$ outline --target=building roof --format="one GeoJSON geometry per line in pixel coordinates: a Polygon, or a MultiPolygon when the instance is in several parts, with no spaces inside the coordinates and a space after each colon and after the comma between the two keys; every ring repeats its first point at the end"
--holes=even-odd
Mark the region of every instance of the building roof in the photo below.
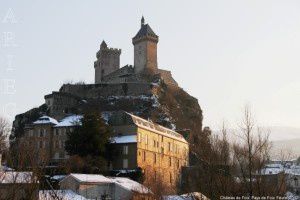
{"type": "Polygon", "coordinates": [[[134,39],[140,38],[146,36],[151,36],[157,38],[159,37],[154,33],[154,32],[151,27],[147,24],[142,24],[140,30],[138,32],[133,38],[134,39]]]}
{"type": "Polygon", "coordinates": [[[172,130],[155,123],[152,122],[144,119],[142,118],[126,112],[129,116],[130,115],[135,125],[144,129],[146,129],[157,133],[161,135],[175,139],[185,143],[187,143],[187,142],[182,135],[172,130]]]}
{"type": "Polygon", "coordinates": [[[151,191],[146,187],[139,183],[128,178],[122,177],[106,177],[102,175],[96,174],[71,174],[66,177],[66,178],[70,176],[71,176],[81,183],[99,184],[108,183],[113,183],[118,185],[128,190],[133,192],[144,193],[151,193],[151,191]]]}
{"type": "Polygon", "coordinates": [[[42,124],[56,124],[54,125],[58,124],[58,121],[55,119],[45,115],[39,118],[39,119],[32,123],[35,125],[42,124]]]}
{"type": "Polygon", "coordinates": [[[78,181],[82,183],[112,183],[113,181],[108,178],[104,177],[106,176],[95,174],[77,174],[73,173],[69,175],[66,178],[70,176],[74,178],[78,181]]]}
{"type": "Polygon", "coordinates": [[[0,184],[4,184],[21,183],[34,183],[35,181],[35,179],[32,172],[15,172],[8,171],[4,172],[0,172],[0,184]]]}
{"type": "Polygon", "coordinates": [[[54,127],[66,127],[80,125],[81,119],[84,117],[81,115],[70,115],[72,116],[68,116],[59,121],[59,123],[54,127]]]}
{"type": "Polygon", "coordinates": [[[115,182],[115,183],[120,185],[128,190],[135,192],[142,193],[150,193],[151,191],[146,187],[139,183],[128,178],[122,177],[110,177],[111,180],[115,182]]]}
{"type": "Polygon", "coordinates": [[[111,143],[121,144],[128,143],[136,143],[137,141],[136,135],[126,135],[124,136],[119,136],[111,138],[111,143]]]}

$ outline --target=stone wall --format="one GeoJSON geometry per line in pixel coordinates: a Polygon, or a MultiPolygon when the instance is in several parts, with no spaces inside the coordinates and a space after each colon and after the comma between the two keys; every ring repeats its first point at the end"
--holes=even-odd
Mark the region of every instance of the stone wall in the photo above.
{"type": "Polygon", "coordinates": [[[85,99],[96,99],[101,97],[116,96],[130,96],[147,95],[151,95],[153,86],[149,83],[101,83],[103,84],[98,84],[78,85],[66,84],[61,87],[60,92],[68,93],[79,97],[85,99]]]}
{"type": "Polygon", "coordinates": [[[104,77],[103,76],[102,82],[109,83],[121,83],[130,82],[130,80],[134,81],[134,79],[132,79],[132,76],[134,76],[134,67],[129,65],[127,65],[111,73],[104,77]]]}
{"type": "Polygon", "coordinates": [[[169,86],[174,87],[178,87],[178,83],[174,80],[172,76],[171,71],[170,71],[159,69],[158,71],[159,75],[164,82],[169,86]]]}
{"type": "Polygon", "coordinates": [[[58,120],[63,118],[64,116],[70,112],[72,112],[70,109],[75,106],[79,104],[81,100],[81,98],[74,94],[75,95],[69,94],[71,93],[59,92],[52,92],[54,93],[45,96],[45,102],[47,105],[49,109],[48,111],[48,115],[52,117],[55,116],[58,120]]]}

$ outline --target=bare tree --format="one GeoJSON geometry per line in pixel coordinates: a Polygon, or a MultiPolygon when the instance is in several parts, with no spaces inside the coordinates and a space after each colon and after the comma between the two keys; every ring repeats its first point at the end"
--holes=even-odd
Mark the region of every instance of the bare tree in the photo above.
{"type": "Polygon", "coordinates": [[[238,171],[239,179],[245,192],[248,194],[250,199],[252,199],[254,194],[259,195],[263,192],[262,188],[263,184],[261,184],[261,177],[255,176],[260,173],[262,168],[264,167],[269,157],[270,145],[269,138],[268,140],[269,134],[267,133],[262,133],[260,129],[256,125],[249,106],[245,106],[242,121],[240,127],[241,132],[239,136],[240,138],[240,143],[234,144],[233,148],[234,158],[238,171]]]}
{"type": "Polygon", "coordinates": [[[9,125],[8,121],[4,118],[0,116],[0,153],[4,153],[2,152],[5,151],[7,147],[7,139],[9,132],[9,125]]]}

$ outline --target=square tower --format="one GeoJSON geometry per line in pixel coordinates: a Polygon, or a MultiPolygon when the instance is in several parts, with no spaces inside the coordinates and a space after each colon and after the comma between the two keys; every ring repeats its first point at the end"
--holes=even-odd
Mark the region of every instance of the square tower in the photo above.
{"type": "Polygon", "coordinates": [[[120,67],[120,59],[121,49],[112,48],[108,48],[106,43],[103,41],[100,46],[100,50],[98,51],[96,55],[97,59],[94,63],[95,73],[95,84],[103,82],[102,81],[104,76],[105,76],[119,69],[120,67]]]}
{"type": "Polygon", "coordinates": [[[144,19],[142,16],[141,23],[141,27],[137,34],[133,37],[132,42],[134,46],[134,62],[135,72],[138,73],[144,71],[145,69],[149,69],[155,72],[156,72],[158,68],[157,63],[157,49],[158,37],[154,32],[149,25],[144,23],[144,19]]]}

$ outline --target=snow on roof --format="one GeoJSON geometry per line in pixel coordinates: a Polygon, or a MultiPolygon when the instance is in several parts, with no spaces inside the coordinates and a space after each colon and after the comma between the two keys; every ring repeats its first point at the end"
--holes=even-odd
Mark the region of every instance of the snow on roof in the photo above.
{"type": "Polygon", "coordinates": [[[35,178],[33,176],[32,172],[0,172],[0,183],[4,184],[17,183],[33,183],[35,178]]]}
{"type": "Polygon", "coordinates": [[[272,174],[278,174],[284,171],[284,169],[282,168],[271,168],[265,167],[267,168],[263,168],[261,171],[261,174],[265,175],[272,174]]]}
{"type": "Polygon", "coordinates": [[[60,181],[61,180],[67,176],[65,175],[55,175],[51,177],[51,179],[60,181]]]}
{"type": "Polygon", "coordinates": [[[128,178],[122,177],[110,177],[110,179],[116,183],[117,184],[118,184],[131,191],[141,193],[151,193],[151,191],[146,187],[139,183],[128,178]]]}
{"type": "MultiPolygon", "coordinates": [[[[105,177],[106,176],[95,174],[72,174],[68,175],[73,177],[80,182],[89,183],[112,183],[112,179],[111,181],[110,179],[105,177]]],[[[68,177],[67,175],[66,179],[68,177]]]]}
{"type": "Polygon", "coordinates": [[[70,176],[74,177],[77,180],[82,183],[91,183],[95,184],[108,183],[113,183],[117,184],[126,189],[130,191],[146,194],[144,193],[151,193],[151,191],[146,187],[139,183],[128,178],[122,177],[106,177],[102,175],[94,174],[70,174],[70,175],[66,177],[66,178],[70,176]]]}
{"type": "Polygon", "coordinates": [[[132,117],[133,121],[134,122],[136,126],[149,130],[153,131],[157,133],[165,136],[168,137],[178,140],[182,142],[187,143],[187,142],[184,137],[180,134],[176,132],[175,131],[168,128],[164,127],[160,125],[144,119],[142,118],[127,112],[125,113],[132,117]]]}
{"type": "Polygon", "coordinates": [[[267,164],[266,167],[271,168],[283,168],[283,165],[281,164],[274,163],[272,164],[267,164]]]}
{"type": "Polygon", "coordinates": [[[80,120],[84,117],[81,115],[72,115],[67,117],[66,117],[61,120],[55,127],[63,127],[74,126],[78,124],[80,124],[80,120]]]}
{"type": "Polygon", "coordinates": [[[39,200],[51,200],[55,199],[66,200],[87,200],[86,198],[82,196],[77,194],[71,190],[40,190],[39,193],[39,200]]]}
{"type": "Polygon", "coordinates": [[[33,124],[58,124],[57,120],[48,116],[44,116],[40,117],[37,121],[33,122],[33,124]]]}
{"type": "Polygon", "coordinates": [[[111,143],[123,144],[124,143],[136,143],[137,141],[136,135],[125,135],[127,136],[122,136],[112,137],[111,139],[111,143]]]}

